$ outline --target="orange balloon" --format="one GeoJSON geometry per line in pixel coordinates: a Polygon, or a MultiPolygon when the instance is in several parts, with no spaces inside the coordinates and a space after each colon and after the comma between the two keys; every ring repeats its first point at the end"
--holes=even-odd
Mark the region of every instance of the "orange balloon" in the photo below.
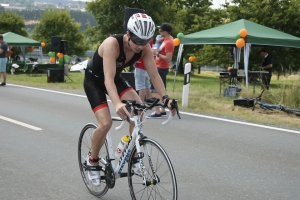
{"type": "Polygon", "coordinates": [[[59,58],[63,58],[64,56],[64,54],[62,53],[57,53],[57,57],[59,58]]]}
{"type": "Polygon", "coordinates": [[[241,48],[245,46],[245,40],[243,38],[239,38],[236,42],[236,46],[239,48],[241,48]]]}
{"type": "Polygon", "coordinates": [[[194,56],[192,57],[192,61],[196,61],[197,58],[194,56]]]}
{"type": "Polygon", "coordinates": [[[11,51],[7,51],[6,56],[8,57],[12,55],[14,53],[11,51]]]}
{"type": "Polygon", "coordinates": [[[189,57],[189,61],[192,62],[193,62],[193,57],[189,57]]]}
{"type": "Polygon", "coordinates": [[[176,38],[172,41],[174,42],[174,46],[178,46],[180,43],[180,39],[178,38],[176,38]]]}
{"type": "Polygon", "coordinates": [[[239,33],[242,38],[243,36],[243,38],[247,36],[247,30],[245,29],[241,29],[239,33]]]}
{"type": "Polygon", "coordinates": [[[51,64],[55,64],[55,57],[50,57],[50,62],[51,64]]]}
{"type": "Polygon", "coordinates": [[[41,46],[44,47],[45,45],[44,41],[43,43],[42,41],[41,46]]]}

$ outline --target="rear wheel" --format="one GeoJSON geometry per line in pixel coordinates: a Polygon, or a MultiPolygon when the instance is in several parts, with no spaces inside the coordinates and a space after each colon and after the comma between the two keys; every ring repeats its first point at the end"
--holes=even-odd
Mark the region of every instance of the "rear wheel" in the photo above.
{"type": "Polygon", "coordinates": [[[175,173],[173,167],[169,158],[165,151],[158,143],[151,139],[145,138],[141,144],[141,151],[143,154],[142,162],[144,167],[145,180],[140,176],[133,173],[132,168],[133,163],[132,162],[136,156],[136,147],[134,147],[129,160],[128,165],[128,181],[131,195],[132,199],[162,199],[177,200],[178,196],[177,185],[175,173]]]}
{"type": "Polygon", "coordinates": [[[282,107],[282,111],[283,111],[289,114],[294,114],[298,116],[300,116],[300,109],[286,107],[282,107]]]}
{"type": "MultiPolygon", "coordinates": [[[[88,177],[88,171],[86,170],[86,166],[87,164],[86,159],[90,156],[91,152],[91,148],[92,136],[97,126],[93,124],[87,124],[82,130],[79,138],[78,145],[78,159],[80,171],[81,175],[86,186],[89,191],[94,195],[98,197],[105,195],[109,188],[108,187],[105,180],[101,180],[101,185],[98,187],[94,186],[88,177]]],[[[100,161],[99,162],[102,169],[100,172],[100,175],[103,176],[105,172],[104,173],[105,166],[107,163],[106,161],[108,153],[107,145],[107,141],[105,141],[105,143],[101,148],[99,154],[100,161]]]]}

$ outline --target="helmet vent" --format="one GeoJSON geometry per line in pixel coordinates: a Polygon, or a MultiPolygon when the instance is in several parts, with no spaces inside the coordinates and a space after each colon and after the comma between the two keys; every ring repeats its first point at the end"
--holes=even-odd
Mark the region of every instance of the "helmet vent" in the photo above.
{"type": "Polygon", "coordinates": [[[150,25],[153,23],[149,22],[149,28],[147,34],[148,37],[150,33],[150,31],[154,28],[150,25]]]}
{"type": "Polygon", "coordinates": [[[141,31],[141,35],[144,35],[144,30],[142,25],[142,21],[140,20],[138,21],[140,26],[139,26],[141,31]]]}
{"type": "Polygon", "coordinates": [[[136,28],[139,29],[139,26],[136,20],[135,22],[136,28]]]}
{"type": "Polygon", "coordinates": [[[147,27],[148,29],[147,25],[147,21],[144,21],[144,36],[148,35],[146,36],[148,36],[149,31],[146,30],[148,30],[147,27]]]}

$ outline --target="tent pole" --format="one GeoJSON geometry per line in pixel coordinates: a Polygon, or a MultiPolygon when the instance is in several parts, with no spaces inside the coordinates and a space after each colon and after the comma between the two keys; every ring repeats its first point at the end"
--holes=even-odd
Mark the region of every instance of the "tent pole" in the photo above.
{"type": "Polygon", "coordinates": [[[41,60],[42,64],[43,63],[43,59],[42,48],[43,47],[39,46],[39,52],[41,60]]]}
{"type": "Polygon", "coordinates": [[[183,44],[180,44],[179,48],[178,53],[176,64],[176,68],[174,78],[173,88],[173,92],[174,92],[176,79],[178,69],[182,54],[183,46],[183,44]]]}
{"type": "Polygon", "coordinates": [[[237,48],[235,47],[233,48],[234,58],[234,67],[235,69],[239,69],[239,67],[237,61],[237,48]]]}
{"type": "Polygon", "coordinates": [[[246,84],[246,88],[248,91],[248,68],[249,56],[250,48],[251,44],[247,44],[247,42],[244,47],[244,66],[245,72],[246,84]]]}
{"type": "Polygon", "coordinates": [[[20,46],[23,58],[24,64],[26,62],[25,57],[25,46],[21,46],[21,48],[20,46]]]}

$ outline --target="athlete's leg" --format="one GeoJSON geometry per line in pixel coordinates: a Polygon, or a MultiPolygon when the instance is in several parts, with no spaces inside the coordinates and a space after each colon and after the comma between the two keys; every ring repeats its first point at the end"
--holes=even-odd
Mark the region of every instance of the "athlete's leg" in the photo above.
{"type": "MultiPolygon", "coordinates": [[[[103,107],[95,112],[95,116],[97,120],[98,124],[97,130],[96,128],[95,130],[92,139],[92,149],[91,156],[96,159],[98,158],[98,155],[101,148],[105,141],[106,135],[110,129],[112,125],[111,115],[108,107],[103,107]]],[[[91,162],[91,164],[98,164],[98,162],[95,163],[91,162]]]]}
{"type": "MultiPolygon", "coordinates": [[[[109,109],[107,102],[105,90],[103,82],[96,79],[93,75],[86,71],[85,75],[84,84],[84,89],[98,123],[98,125],[93,134],[92,139],[92,149],[91,156],[97,161],[99,152],[101,148],[104,143],[107,132],[110,130],[112,123],[111,117],[109,109]]],[[[98,162],[92,162],[91,160],[91,164],[97,164],[98,162]]]]}

